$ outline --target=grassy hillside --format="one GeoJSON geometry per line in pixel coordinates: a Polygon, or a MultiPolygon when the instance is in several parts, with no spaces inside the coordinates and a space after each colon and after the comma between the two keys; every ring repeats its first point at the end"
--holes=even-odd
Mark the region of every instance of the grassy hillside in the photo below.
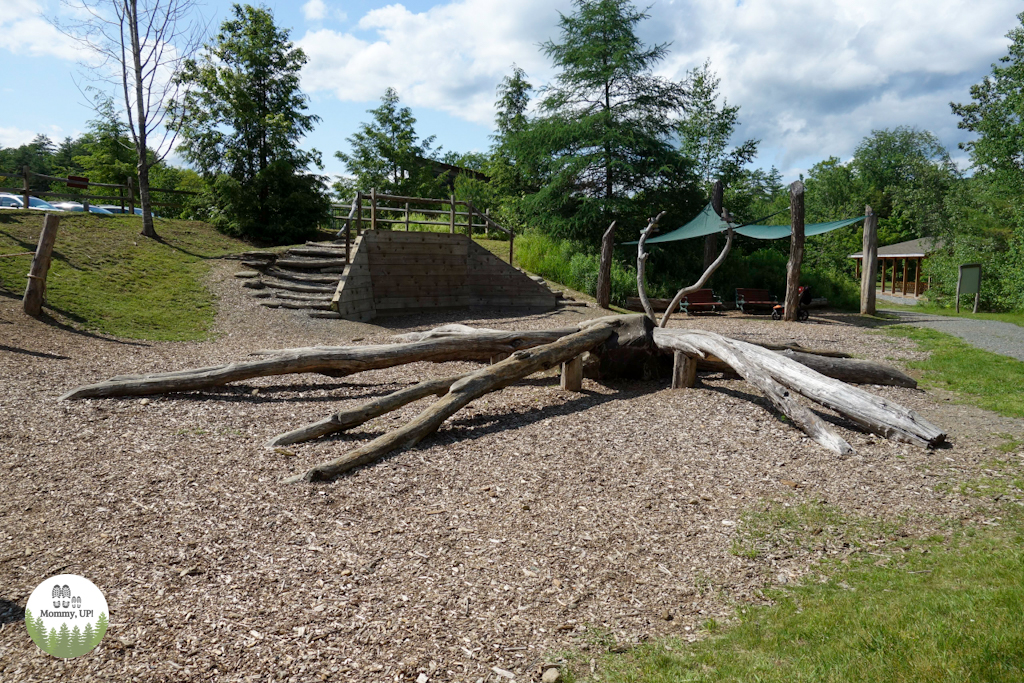
{"type": "MultiPolygon", "coordinates": [[[[222,235],[204,223],[157,218],[156,225],[159,241],[140,237],[141,218],[136,216],[109,216],[79,213],[62,214],[47,284],[47,308],[91,329],[119,336],[155,340],[192,340],[206,337],[214,316],[214,298],[202,282],[210,267],[209,260],[246,250],[247,243],[222,235]]],[[[0,213],[0,255],[35,250],[44,217],[37,211],[4,211],[0,213]]],[[[20,298],[23,294],[31,256],[0,257],[0,291],[20,298]]]]}

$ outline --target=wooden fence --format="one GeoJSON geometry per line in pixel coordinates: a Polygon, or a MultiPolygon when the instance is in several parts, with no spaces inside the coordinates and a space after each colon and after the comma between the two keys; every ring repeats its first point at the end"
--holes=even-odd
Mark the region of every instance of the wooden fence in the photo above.
{"type": "MultiPolygon", "coordinates": [[[[116,184],[92,182],[87,179],[65,178],[46,175],[33,172],[26,166],[21,174],[10,174],[0,173],[0,178],[22,179],[22,183],[20,188],[0,187],[0,192],[7,192],[22,195],[25,208],[29,208],[29,196],[36,196],[42,198],[81,200],[87,212],[90,203],[101,203],[120,206],[123,213],[127,207],[128,213],[134,213],[137,196],[132,177],[128,177],[126,184],[116,184]],[[118,193],[105,195],[64,193],[47,190],[31,190],[31,178],[40,178],[51,182],[62,183],[71,187],[81,187],[87,190],[92,187],[110,188],[118,193]]],[[[195,195],[199,193],[190,191],[154,188],[150,187],[150,193],[164,193],[174,195],[195,195]]],[[[157,207],[181,208],[181,202],[154,202],[150,205],[157,207]]]]}
{"type": "Polygon", "coordinates": [[[337,237],[345,236],[347,256],[350,248],[353,225],[359,235],[363,230],[410,230],[412,225],[423,226],[446,227],[451,234],[464,231],[471,239],[475,231],[489,236],[491,229],[509,238],[509,261],[511,265],[514,252],[514,232],[500,225],[489,216],[489,211],[482,212],[473,205],[472,201],[456,200],[454,194],[448,199],[397,196],[377,193],[374,188],[368,193],[358,192],[348,207],[348,214],[342,219],[341,214],[346,208],[345,204],[333,205],[332,214],[336,228],[339,221],[343,223],[337,233],[337,237]],[[427,219],[413,219],[414,214],[427,219]]]}

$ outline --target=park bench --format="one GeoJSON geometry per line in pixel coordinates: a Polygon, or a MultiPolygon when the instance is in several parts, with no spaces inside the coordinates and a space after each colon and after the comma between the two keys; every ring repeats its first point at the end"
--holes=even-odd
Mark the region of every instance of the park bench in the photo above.
{"type": "Polygon", "coordinates": [[[777,298],[769,293],[767,289],[747,288],[736,288],[736,307],[743,312],[747,312],[747,307],[754,308],[766,308],[771,309],[778,303],[777,298]]]}
{"type": "Polygon", "coordinates": [[[724,305],[720,298],[714,294],[713,290],[709,288],[697,290],[685,296],[680,303],[680,311],[687,314],[719,310],[724,310],[724,305]]]}

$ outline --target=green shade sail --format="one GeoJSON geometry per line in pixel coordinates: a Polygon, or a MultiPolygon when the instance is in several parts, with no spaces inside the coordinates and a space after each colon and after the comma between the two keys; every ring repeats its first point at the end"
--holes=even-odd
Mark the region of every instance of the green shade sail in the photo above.
{"type": "MultiPolygon", "coordinates": [[[[696,217],[685,225],[670,232],[647,240],[646,244],[655,244],[689,239],[726,231],[728,226],[715,212],[712,206],[709,202],[696,217]]],[[[747,225],[735,229],[734,233],[758,239],[778,239],[791,236],[791,225],[747,225]]],[[[864,219],[864,215],[859,217],[829,222],[809,224],[805,225],[805,236],[811,236],[821,234],[850,225],[864,219]]],[[[636,245],[638,241],[624,242],[623,245],[636,245]]]]}

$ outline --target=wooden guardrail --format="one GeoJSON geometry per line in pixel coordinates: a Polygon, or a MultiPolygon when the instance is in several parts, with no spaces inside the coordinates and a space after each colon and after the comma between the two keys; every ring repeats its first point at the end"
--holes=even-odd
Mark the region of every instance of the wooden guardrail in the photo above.
{"type": "MultiPolygon", "coordinates": [[[[0,187],[0,192],[7,192],[22,195],[25,208],[29,207],[29,196],[44,198],[81,200],[87,212],[90,203],[97,204],[96,200],[109,204],[119,205],[123,213],[127,207],[129,213],[134,213],[137,197],[133,180],[130,176],[125,184],[98,183],[90,181],[86,178],[65,178],[36,173],[25,166],[21,174],[12,174],[0,173],[0,178],[13,178],[23,180],[20,188],[0,187]],[[108,195],[63,193],[50,190],[32,190],[31,185],[31,178],[38,178],[53,182],[62,183],[70,187],[88,189],[92,187],[117,189],[117,194],[108,195]]],[[[195,195],[199,193],[190,191],[158,188],[150,188],[150,192],[183,195],[195,195]]],[[[181,202],[165,202],[150,202],[155,207],[181,208],[181,202]]]]}
{"type": "MultiPolygon", "coordinates": [[[[341,220],[345,223],[338,231],[337,237],[346,236],[346,256],[351,242],[351,231],[354,225],[358,235],[365,229],[375,230],[382,229],[393,230],[403,228],[408,232],[413,225],[447,227],[451,234],[464,231],[471,239],[475,231],[488,235],[492,229],[509,237],[509,260],[511,264],[514,252],[514,232],[500,225],[491,218],[488,211],[482,212],[473,205],[472,201],[456,200],[454,194],[448,199],[410,197],[378,193],[372,188],[369,193],[357,192],[351,203],[347,217],[341,220]],[[413,219],[414,215],[428,219],[413,219]],[[422,208],[424,204],[433,208],[422,208]],[[364,220],[364,209],[367,216],[364,220]]],[[[345,204],[334,205],[335,210],[344,211],[345,204]]]]}

